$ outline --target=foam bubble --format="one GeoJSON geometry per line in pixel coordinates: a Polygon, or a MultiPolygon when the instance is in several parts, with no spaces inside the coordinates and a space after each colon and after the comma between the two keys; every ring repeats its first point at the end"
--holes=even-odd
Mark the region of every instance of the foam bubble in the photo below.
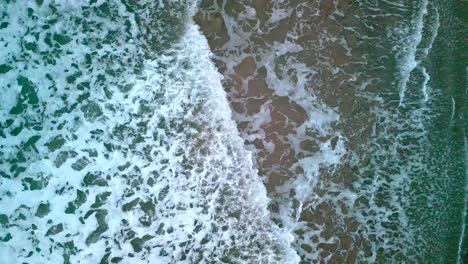
{"type": "Polygon", "coordinates": [[[1,146],[1,165],[0,200],[3,243],[0,247],[0,253],[12,262],[63,262],[82,263],[106,261],[129,263],[183,263],[220,261],[285,263],[297,261],[297,254],[288,247],[292,237],[272,224],[267,209],[268,200],[264,187],[251,163],[250,153],[245,150],[234,123],[207,44],[195,25],[184,23],[180,32],[166,31],[161,19],[173,12],[181,16],[186,15],[185,7],[177,9],[174,3],[168,3],[163,10],[159,3],[147,2],[141,5],[128,3],[45,1],[41,4],[6,3],[9,40],[3,40],[10,46],[2,51],[10,68],[1,93],[12,102],[1,105],[3,140],[9,143],[1,146]],[[152,38],[154,31],[159,33],[156,39],[152,38]],[[35,8],[28,12],[30,4],[35,8]]]}

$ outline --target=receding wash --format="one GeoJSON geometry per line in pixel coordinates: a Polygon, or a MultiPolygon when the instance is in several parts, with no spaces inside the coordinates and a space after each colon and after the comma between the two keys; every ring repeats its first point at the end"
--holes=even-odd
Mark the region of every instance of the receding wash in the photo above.
{"type": "Polygon", "coordinates": [[[163,264],[219,263],[250,264],[365,263],[468,263],[467,213],[468,209],[468,59],[468,1],[433,0],[165,0],[0,0],[0,264],[80,263],[163,264]]]}

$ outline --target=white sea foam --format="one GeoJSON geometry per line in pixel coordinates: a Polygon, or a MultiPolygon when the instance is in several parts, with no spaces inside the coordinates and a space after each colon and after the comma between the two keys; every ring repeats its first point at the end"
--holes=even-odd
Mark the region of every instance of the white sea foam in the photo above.
{"type": "Polygon", "coordinates": [[[211,52],[197,27],[189,24],[180,39],[160,55],[154,54],[144,34],[146,28],[134,19],[135,14],[117,2],[102,6],[102,0],[86,9],[87,1],[72,3],[46,0],[39,8],[34,2],[2,4],[8,15],[6,19],[10,24],[1,34],[10,38],[1,41],[9,46],[1,51],[4,62],[13,69],[2,75],[1,95],[9,102],[0,106],[3,133],[8,137],[1,140],[0,216],[3,222],[0,237],[12,236],[0,246],[0,254],[6,262],[53,263],[67,261],[74,263],[97,263],[104,259],[117,261],[122,258],[122,263],[203,263],[224,261],[281,263],[298,262],[297,254],[289,247],[293,236],[272,224],[267,209],[268,199],[263,185],[239,136],[220,83],[221,78],[210,60],[211,52]],[[37,47],[25,48],[23,43],[14,39],[37,39],[37,47]],[[28,7],[32,7],[35,17],[28,17],[28,7]],[[53,27],[43,28],[51,20],[56,20],[53,27]]]}
{"type": "Polygon", "coordinates": [[[430,76],[427,72],[425,67],[421,67],[424,78],[424,81],[422,85],[422,91],[424,98],[424,102],[427,102],[429,100],[428,87],[429,89],[428,84],[430,80],[430,76]]]}
{"type": "Polygon", "coordinates": [[[408,28],[399,28],[403,33],[403,39],[396,38],[399,43],[395,46],[398,49],[397,56],[399,72],[398,80],[399,94],[399,105],[401,106],[404,104],[407,87],[412,72],[421,62],[416,56],[418,49],[423,37],[424,23],[424,19],[428,12],[429,1],[425,0],[421,2],[421,6],[412,21],[409,25],[403,25],[403,27],[410,27],[408,28]]]}

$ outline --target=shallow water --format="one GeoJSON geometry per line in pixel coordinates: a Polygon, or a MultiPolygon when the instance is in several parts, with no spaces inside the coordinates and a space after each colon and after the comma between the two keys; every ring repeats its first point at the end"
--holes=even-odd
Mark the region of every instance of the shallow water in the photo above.
{"type": "Polygon", "coordinates": [[[328,0],[184,1],[84,1],[41,0],[24,2],[7,0],[0,2],[0,173],[0,257],[8,263],[434,263],[462,263],[467,251],[465,227],[467,197],[466,82],[466,49],[463,45],[467,17],[462,11],[465,3],[429,0],[367,1],[328,0]]]}
{"type": "Polygon", "coordinates": [[[464,163],[466,152],[463,112],[466,106],[465,72],[466,58],[457,58],[463,51],[459,43],[467,19],[454,13],[458,7],[450,3],[434,1],[245,1],[202,1],[199,14],[195,17],[208,39],[218,67],[225,77],[224,84],[236,121],[249,149],[253,151],[260,175],[264,177],[267,186],[272,216],[279,225],[292,230],[296,237],[291,246],[300,254],[303,263],[359,263],[364,262],[393,263],[460,262],[466,246],[461,243],[465,204],[466,169],[464,163]],[[452,108],[451,98],[459,98],[452,108]]]}

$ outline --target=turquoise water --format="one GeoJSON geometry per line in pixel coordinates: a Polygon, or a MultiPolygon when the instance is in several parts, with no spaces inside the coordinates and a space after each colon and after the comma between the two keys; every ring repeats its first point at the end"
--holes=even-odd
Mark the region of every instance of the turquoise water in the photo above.
{"type": "MultiPolygon", "coordinates": [[[[463,263],[468,256],[466,228],[467,196],[467,93],[466,2],[462,1],[292,1],[271,1],[264,5],[274,11],[261,13],[261,0],[254,4],[247,1],[117,1],[89,0],[77,1],[47,0],[26,1],[0,0],[0,219],[0,259],[7,263],[320,263],[463,263]],[[236,66],[248,56],[252,56],[258,67],[252,71],[267,84],[273,96],[263,101],[254,115],[238,113],[235,106],[249,99],[230,86],[236,66]],[[269,139],[268,124],[276,122],[274,112],[278,96],[294,103],[295,121],[275,128],[282,144],[269,139]],[[197,11],[221,13],[223,35],[210,36],[191,20],[197,11]],[[294,155],[294,162],[266,165],[261,152],[273,153],[286,145],[294,155]],[[275,26],[290,18],[282,41],[275,26]],[[273,174],[287,179],[272,188],[273,174]],[[318,34],[300,33],[315,23],[318,34]],[[213,49],[213,39],[225,44],[213,49]],[[307,152],[300,148],[308,141],[307,152]],[[336,62],[341,55],[346,63],[336,62]]],[[[289,115],[283,99],[280,117],[289,115]]]]}

